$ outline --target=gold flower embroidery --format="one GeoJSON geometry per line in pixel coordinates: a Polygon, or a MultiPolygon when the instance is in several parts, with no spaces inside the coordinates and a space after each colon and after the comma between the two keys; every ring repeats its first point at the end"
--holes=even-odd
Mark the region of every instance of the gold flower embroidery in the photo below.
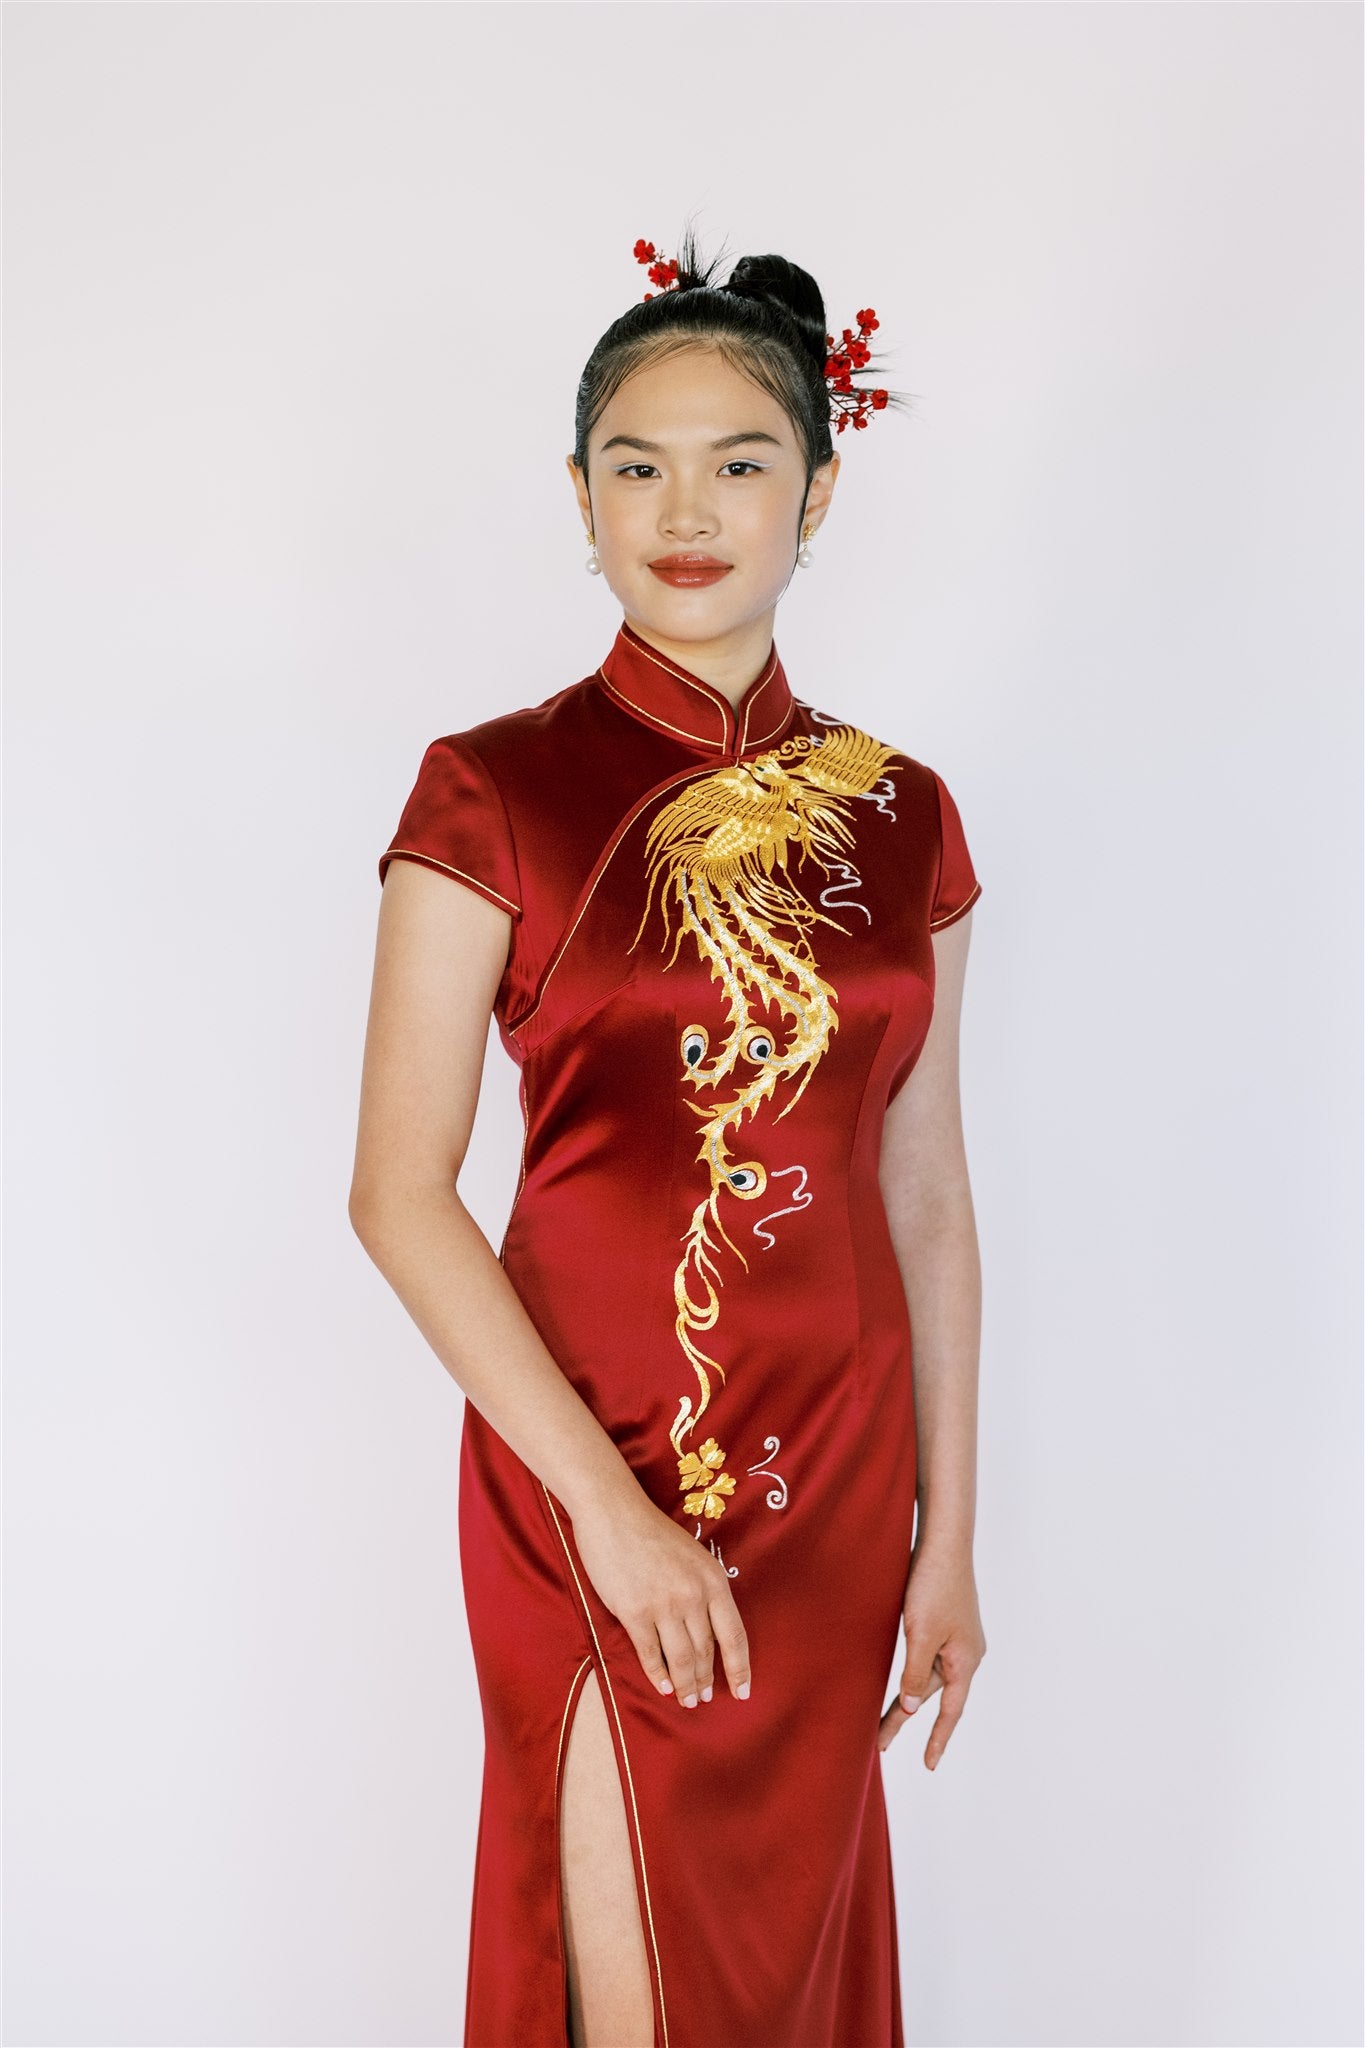
{"type": "Polygon", "coordinates": [[[699,1453],[688,1452],[679,1458],[680,1490],[692,1489],[684,1503],[685,1512],[717,1518],[724,1512],[725,1502],[723,1496],[733,1494],[736,1482],[732,1476],[721,1471],[726,1456],[713,1436],[702,1445],[699,1453]]]}

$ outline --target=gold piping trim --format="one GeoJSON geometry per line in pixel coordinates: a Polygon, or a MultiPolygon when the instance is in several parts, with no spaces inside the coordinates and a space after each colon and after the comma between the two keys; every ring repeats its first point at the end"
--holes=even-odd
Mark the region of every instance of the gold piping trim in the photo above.
{"type": "Polygon", "coordinates": [[[563,1711],[555,1765],[554,1788],[558,1807],[561,1767],[564,1755],[566,1734],[570,1724],[578,1681],[585,1668],[592,1664],[591,1654],[585,1656],[571,1677],[563,1711]]]}
{"type": "Polygon", "coordinates": [[[554,1805],[557,1833],[555,1852],[559,1872],[557,1886],[560,1897],[559,1925],[557,1931],[566,2004],[568,1991],[568,1961],[563,1922],[563,1859],[562,1826],[560,1819],[560,1784],[566,1737],[579,1688],[579,1681],[584,1671],[592,1662],[591,1655],[586,1655],[571,1677],[562,1715],[554,1772],[554,1805]]]}
{"type": "MultiPolygon", "coordinates": [[[[741,752],[751,747],[763,747],[778,735],[794,713],[795,703],[794,698],[775,726],[767,733],[756,739],[744,739],[741,752]]],[[[746,712],[746,727],[748,715],[746,712]]]]}
{"type": "MultiPolygon", "coordinates": [[[[596,673],[609,693],[629,707],[648,723],[686,739],[689,743],[725,752],[725,743],[711,740],[675,724],[634,701],[599,668],[596,673]]],[[[777,736],[794,713],[796,701],[793,697],[774,727],[757,739],[746,737],[753,706],[745,711],[745,736],[740,743],[741,753],[751,748],[762,747],[777,736]]]]}
{"type": "MultiPolygon", "coordinates": [[[[744,716],[744,736],[741,742],[741,751],[749,744],[748,733],[753,707],[776,673],[776,661],[774,657],[770,662],[767,673],[758,684],[752,694],[752,699],[746,706],[744,716]]],[[[775,658],[775,647],[773,653],[775,658]]]]}
{"type": "Polygon", "coordinates": [[[650,722],[696,744],[724,751],[726,743],[724,739],[716,741],[675,724],[643,706],[639,705],[607,677],[600,666],[597,673],[602,679],[609,692],[650,722]]]}
{"type": "MultiPolygon", "coordinates": [[[[696,687],[698,679],[692,676],[631,630],[625,625],[622,636],[628,644],[654,665],[666,671],[678,680],[696,687]]],[[[709,702],[714,703],[714,699],[707,698],[709,702]]]]}
{"type": "MultiPolygon", "coordinates": [[[[726,707],[716,702],[706,689],[700,686],[697,679],[687,675],[646,644],[633,640],[629,643],[650,663],[696,692],[721,719],[723,735],[728,733],[728,721],[725,714],[726,707]]],[[[719,744],[725,745],[724,736],[719,744]]]]}
{"type": "Polygon", "coordinates": [[[594,880],[571,926],[559,943],[541,981],[540,990],[533,1008],[509,1027],[513,1036],[518,1036],[543,1005],[551,978],[569,946],[628,830],[643,810],[663,791],[697,777],[710,775],[713,771],[708,765],[685,771],[657,786],[638,799],[615,829],[614,835],[615,843],[594,880]]]}
{"type": "Polygon", "coordinates": [[[385,862],[395,857],[407,857],[438,867],[451,874],[456,876],[495,898],[518,915],[523,915],[522,906],[507,898],[480,879],[456,867],[440,861],[420,850],[392,847],[382,856],[385,862]]]}
{"type": "Polygon", "coordinates": [[[961,916],[980,894],[983,885],[978,881],[969,895],[957,908],[936,920],[931,920],[929,927],[931,931],[941,928],[961,916]]]}
{"type": "MultiPolygon", "coordinates": [[[[734,710],[728,703],[718,705],[712,692],[714,688],[685,672],[635,635],[627,640],[644,658],[700,695],[721,716],[724,733],[728,734],[730,720],[725,714],[734,710]]],[[[768,671],[758,686],[759,690],[765,687],[775,670],[775,646],[768,671]]]]}
{"type": "Polygon", "coordinates": [[[578,1591],[598,1655],[600,1671],[605,1681],[621,1744],[621,1753],[625,1763],[643,1886],[655,1977],[663,2026],[664,2048],[668,2048],[669,2038],[661,1972],[645,1863],[644,1847],[625,1737],[609,1673],[589,1607],[551,1495],[542,1480],[541,1485],[578,1591]]]}
{"type": "Polygon", "coordinates": [[[679,664],[675,664],[636,633],[623,621],[619,637],[654,665],[665,670],[682,681],[692,680],[679,664]]]}
{"type": "MultiPolygon", "coordinates": [[[[699,694],[721,716],[724,734],[728,735],[730,720],[725,714],[734,707],[718,703],[711,693],[712,687],[690,676],[637,637],[627,636],[626,643],[654,666],[699,694]]],[[[597,672],[610,690],[643,716],[672,731],[680,733],[699,744],[726,749],[727,739],[723,738],[718,742],[678,726],[637,704],[599,667],[597,672]]],[[[744,720],[745,737],[741,742],[741,749],[750,745],[762,745],[781,728],[781,721],[762,740],[750,741],[746,735],[754,706],[777,672],[778,658],[774,642],[766,672],[752,687],[753,697],[745,709],[744,720]]]]}

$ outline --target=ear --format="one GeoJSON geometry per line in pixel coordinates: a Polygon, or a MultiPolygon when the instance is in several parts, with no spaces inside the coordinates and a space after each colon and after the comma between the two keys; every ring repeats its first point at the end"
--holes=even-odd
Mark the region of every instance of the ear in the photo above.
{"type": "Polygon", "coordinates": [[[587,486],[586,475],[578,466],[571,452],[565,458],[567,467],[574,482],[575,491],[580,511],[586,525],[590,527],[592,522],[591,506],[587,486]]]}
{"type": "Polygon", "coordinates": [[[810,523],[817,531],[831,499],[841,460],[840,455],[836,452],[814,472],[806,499],[803,524],[810,523]]]}

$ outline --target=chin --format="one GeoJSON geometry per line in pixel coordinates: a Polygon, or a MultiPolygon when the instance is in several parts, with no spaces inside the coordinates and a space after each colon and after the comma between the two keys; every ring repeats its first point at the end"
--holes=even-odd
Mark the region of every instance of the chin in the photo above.
{"type": "Polygon", "coordinates": [[[647,570],[649,588],[636,592],[628,607],[642,620],[681,640],[716,640],[748,624],[753,617],[777,601],[775,597],[755,603],[751,590],[741,586],[731,587],[740,573],[737,569],[719,583],[701,590],[682,590],[659,584],[647,570]]]}

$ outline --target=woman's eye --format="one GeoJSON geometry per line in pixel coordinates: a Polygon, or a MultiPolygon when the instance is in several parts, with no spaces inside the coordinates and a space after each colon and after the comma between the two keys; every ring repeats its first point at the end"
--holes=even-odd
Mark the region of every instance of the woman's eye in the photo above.
{"type": "MultiPolygon", "coordinates": [[[[723,466],[723,474],[737,471],[763,471],[764,465],[745,459],[738,458],[723,466]]],[[[619,467],[615,473],[621,476],[630,476],[642,472],[654,470],[654,466],[646,463],[634,463],[619,467]]]]}

